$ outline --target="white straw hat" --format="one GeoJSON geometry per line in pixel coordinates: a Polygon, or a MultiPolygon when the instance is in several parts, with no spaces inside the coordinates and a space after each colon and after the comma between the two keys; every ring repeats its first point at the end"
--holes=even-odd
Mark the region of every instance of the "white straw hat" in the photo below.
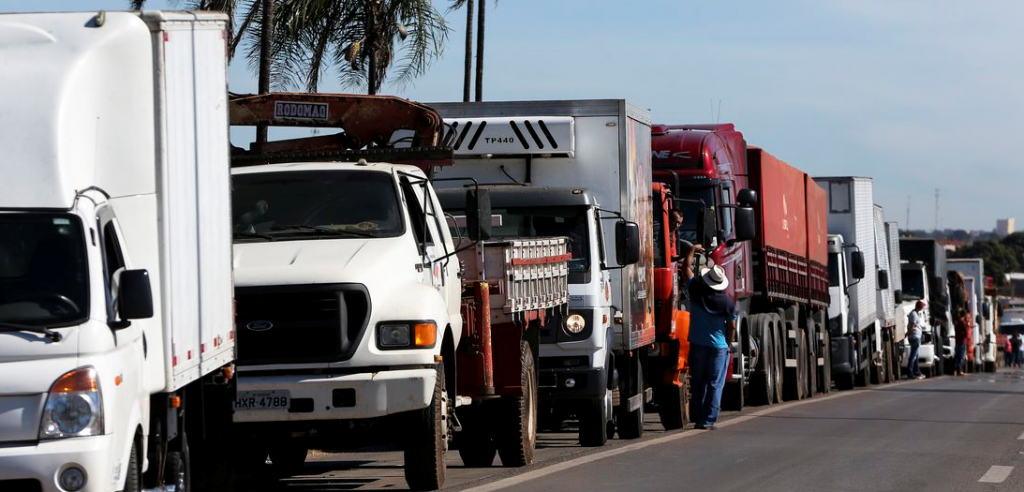
{"type": "Polygon", "coordinates": [[[729,283],[724,271],[720,266],[716,265],[711,268],[705,268],[701,269],[701,275],[705,284],[712,289],[718,291],[724,290],[728,287],[729,283]]]}

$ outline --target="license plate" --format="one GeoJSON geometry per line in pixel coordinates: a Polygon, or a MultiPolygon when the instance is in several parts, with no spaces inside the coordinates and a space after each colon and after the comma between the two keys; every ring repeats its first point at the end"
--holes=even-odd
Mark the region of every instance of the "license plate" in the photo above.
{"type": "Polygon", "coordinates": [[[239,391],[234,402],[234,408],[237,410],[260,410],[285,409],[289,408],[290,402],[290,393],[286,390],[262,390],[260,391],[239,391]]]}

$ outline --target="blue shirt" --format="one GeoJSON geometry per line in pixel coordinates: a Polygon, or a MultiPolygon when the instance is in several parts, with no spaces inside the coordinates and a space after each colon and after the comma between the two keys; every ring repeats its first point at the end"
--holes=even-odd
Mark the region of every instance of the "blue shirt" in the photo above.
{"type": "Polygon", "coordinates": [[[687,284],[687,288],[690,292],[690,325],[688,338],[689,344],[725,349],[729,348],[726,338],[726,322],[737,320],[734,302],[723,292],[715,292],[706,297],[704,291],[708,290],[699,279],[699,277],[692,277],[687,284]]]}

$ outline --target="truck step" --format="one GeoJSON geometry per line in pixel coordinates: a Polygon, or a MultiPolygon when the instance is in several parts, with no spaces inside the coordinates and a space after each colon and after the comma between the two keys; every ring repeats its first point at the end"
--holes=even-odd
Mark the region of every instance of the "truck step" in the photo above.
{"type": "Polygon", "coordinates": [[[471,405],[472,403],[472,398],[467,396],[456,396],[456,408],[462,406],[471,405]]]}

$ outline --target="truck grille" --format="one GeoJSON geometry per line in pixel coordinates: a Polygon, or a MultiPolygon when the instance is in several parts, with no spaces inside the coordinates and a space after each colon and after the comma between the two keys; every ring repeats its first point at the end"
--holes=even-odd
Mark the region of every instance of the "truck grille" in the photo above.
{"type": "Polygon", "coordinates": [[[257,287],[237,288],[235,294],[237,305],[236,311],[238,360],[240,364],[334,362],[347,360],[351,357],[365,332],[370,310],[370,299],[364,286],[357,284],[328,284],[320,285],[257,287]]]}

